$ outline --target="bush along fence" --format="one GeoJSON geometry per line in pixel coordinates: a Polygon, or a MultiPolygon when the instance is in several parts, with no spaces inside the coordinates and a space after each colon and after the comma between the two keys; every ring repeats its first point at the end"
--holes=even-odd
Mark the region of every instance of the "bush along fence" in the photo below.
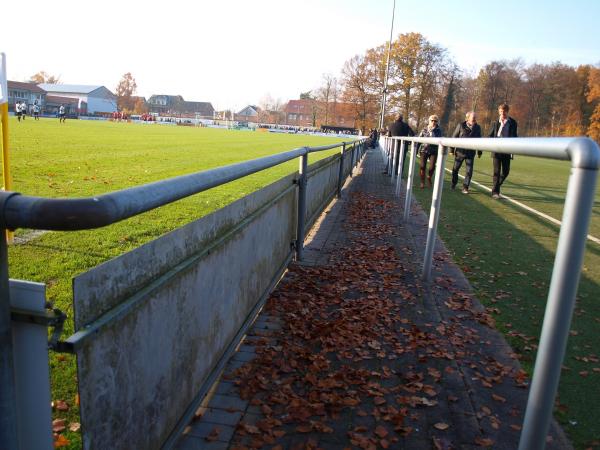
{"type": "Polygon", "coordinates": [[[73,279],[75,333],[62,342],[59,337],[63,314],[45,309],[45,285],[9,279],[7,243],[0,238],[0,440],[5,448],[28,450],[52,448],[47,327],[55,327],[50,344],[54,350],[76,354],[83,448],[147,449],[170,448],[194,413],[292,258],[302,259],[304,234],[334,196],[341,196],[341,187],[365,153],[364,139],[320,147],[306,147],[237,164],[183,176],[89,198],[75,199],[50,199],[26,196],[11,192],[0,192],[0,232],[21,228],[52,230],[81,230],[104,226],[297,158],[300,170],[227,206],[88,271],[73,279]],[[308,154],[338,148],[340,152],[308,166],[308,154]]]}
{"type": "Polygon", "coordinates": [[[441,205],[447,150],[451,147],[570,161],[571,167],[557,248],[536,361],[519,446],[520,450],[544,449],[551,419],[574,308],[596,188],[598,170],[600,166],[600,150],[593,140],[586,138],[523,138],[501,139],[486,138],[478,139],[399,137],[383,137],[381,148],[387,171],[396,182],[396,194],[402,190],[403,156],[410,143],[410,158],[405,190],[404,221],[408,221],[412,196],[415,161],[419,143],[438,145],[437,159],[422,274],[424,280],[430,280],[433,253],[441,205]]]}

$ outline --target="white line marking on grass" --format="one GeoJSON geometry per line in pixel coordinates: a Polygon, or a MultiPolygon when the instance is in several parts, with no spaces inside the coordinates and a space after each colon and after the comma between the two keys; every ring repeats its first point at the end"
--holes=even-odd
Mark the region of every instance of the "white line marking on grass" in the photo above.
{"type": "MultiPolygon", "coordinates": [[[[559,226],[562,226],[562,222],[554,218],[537,210],[526,205],[512,198],[502,194],[502,198],[507,200],[520,207],[543,218],[559,226]]],[[[479,183],[475,181],[471,180],[471,184],[473,184],[486,191],[491,192],[492,189],[479,183]]],[[[587,239],[592,241],[596,243],[596,244],[600,244],[600,239],[588,234],[587,239]]],[[[452,174],[452,169],[445,168],[446,172],[452,174]]],[[[459,174],[460,179],[466,178],[464,176],[459,174]]]]}

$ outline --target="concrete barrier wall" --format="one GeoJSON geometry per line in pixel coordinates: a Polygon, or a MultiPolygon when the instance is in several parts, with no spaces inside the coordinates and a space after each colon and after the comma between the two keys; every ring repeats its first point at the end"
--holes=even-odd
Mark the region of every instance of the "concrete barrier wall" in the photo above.
{"type": "Polygon", "coordinates": [[[90,322],[106,319],[121,308],[128,309],[85,343],[77,352],[83,445],[84,449],[158,449],[167,438],[258,301],[287,262],[295,236],[296,218],[296,189],[290,176],[209,215],[77,277],[73,282],[77,331],[90,322]]]}
{"type": "MultiPolygon", "coordinates": [[[[293,174],[219,210],[76,277],[73,282],[76,331],[83,333],[91,326],[98,329],[76,345],[84,449],[159,449],[208,383],[238,334],[288,264],[292,254],[292,243],[296,237],[297,211],[297,189],[293,174]]],[[[307,218],[312,224],[337,191],[340,154],[309,165],[307,192],[307,218]]],[[[351,156],[347,151],[344,163],[344,174],[351,171],[351,156]]]]}

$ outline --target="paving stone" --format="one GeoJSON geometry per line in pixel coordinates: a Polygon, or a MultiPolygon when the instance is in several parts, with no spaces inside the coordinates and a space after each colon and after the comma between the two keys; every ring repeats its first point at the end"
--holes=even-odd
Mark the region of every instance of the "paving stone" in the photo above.
{"type": "Polygon", "coordinates": [[[202,420],[191,423],[187,434],[194,437],[205,438],[214,433],[217,436],[215,441],[229,442],[233,435],[235,428],[232,426],[212,423],[202,420]]]}
{"type": "Polygon", "coordinates": [[[212,398],[209,404],[209,408],[217,409],[221,409],[229,411],[244,411],[248,405],[248,401],[242,399],[236,396],[217,394],[212,397],[212,398]]]}
{"type": "Polygon", "coordinates": [[[232,360],[235,361],[247,362],[252,361],[255,357],[256,359],[256,353],[238,351],[232,356],[232,360]]]}
{"type": "Polygon", "coordinates": [[[203,438],[192,436],[184,435],[178,442],[175,448],[177,450],[227,450],[229,447],[229,443],[216,441],[208,442],[203,438]]]}
{"type": "Polygon", "coordinates": [[[212,408],[208,408],[204,415],[203,415],[201,419],[202,421],[217,424],[235,426],[239,421],[242,416],[242,412],[238,411],[230,412],[225,410],[212,408]]]}

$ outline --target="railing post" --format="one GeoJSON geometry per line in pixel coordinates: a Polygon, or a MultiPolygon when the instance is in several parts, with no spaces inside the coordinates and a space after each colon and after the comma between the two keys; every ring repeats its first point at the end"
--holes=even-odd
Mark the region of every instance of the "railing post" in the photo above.
{"type": "Polygon", "coordinates": [[[353,172],[355,159],[355,149],[356,145],[354,144],[352,145],[351,154],[351,158],[350,171],[349,176],[351,177],[353,176],[353,172]]]}
{"type": "Polygon", "coordinates": [[[6,230],[0,227],[0,440],[2,448],[13,449],[18,449],[17,427],[16,388],[14,376],[12,334],[9,289],[8,252],[8,245],[6,241],[6,230]]]}
{"type": "Polygon", "coordinates": [[[346,145],[345,142],[342,146],[342,148],[340,158],[339,173],[338,177],[337,194],[337,198],[341,198],[341,191],[343,183],[343,168],[344,164],[345,152],[346,145]]]}
{"type": "Polygon", "coordinates": [[[405,153],[406,141],[402,139],[401,138],[400,143],[399,157],[398,172],[395,193],[396,196],[399,196],[401,188],[402,177],[404,162],[404,155],[405,153]]]}
{"type": "Polygon", "coordinates": [[[391,138],[390,139],[392,143],[391,145],[392,151],[392,160],[391,169],[392,167],[391,176],[391,182],[393,183],[395,179],[397,172],[398,158],[397,160],[398,147],[399,149],[398,141],[391,138]]]}
{"type": "Polygon", "coordinates": [[[307,182],[308,150],[306,148],[306,153],[301,156],[299,160],[298,197],[297,226],[296,253],[296,261],[302,261],[303,255],[303,245],[305,234],[306,199],[307,182]]]}
{"type": "Polygon", "coordinates": [[[409,166],[407,178],[407,186],[405,198],[404,213],[403,218],[404,222],[407,222],[409,218],[413,186],[414,171],[416,155],[416,143],[413,141],[411,144],[411,153],[409,166]]]}
{"type": "Polygon", "coordinates": [[[386,137],[387,145],[387,154],[386,173],[391,176],[392,157],[392,143],[391,138],[386,137]]]}
{"type": "Polygon", "coordinates": [[[430,277],[434,247],[435,245],[437,229],[441,204],[441,200],[443,187],[445,165],[447,152],[445,147],[440,144],[438,146],[438,155],[436,163],[436,175],[431,205],[426,246],[423,265],[422,279],[428,281],[430,277]]]}
{"type": "Polygon", "coordinates": [[[576,167],[572,167],[567,189],[562,221],[542,329],[524,421],[518,450],[544,450],[564,358],[581,270],[596,188],[598,169],[576,167]]]}

